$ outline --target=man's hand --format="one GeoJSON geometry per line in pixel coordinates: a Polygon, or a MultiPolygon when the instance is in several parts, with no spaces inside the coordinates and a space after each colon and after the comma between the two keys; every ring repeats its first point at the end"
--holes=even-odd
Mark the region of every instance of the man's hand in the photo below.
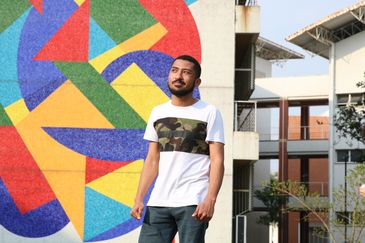
{"type": "Polygon", "coordinates": [[[144,208],[144,204],[141,202],[137,203],[135,203],[135,204],[131,211],[130,210],[130,215],[138,220],[141,219],[142,215],[142,212],[144,208]]]}
{"type": "Polygon", "coordinates": [[[197,220],[202,221],[209,221],[213,216],[214,212],[215,200],[206,198],[203,202],[198,205],[192,216],[196,218],[197,220]]]}

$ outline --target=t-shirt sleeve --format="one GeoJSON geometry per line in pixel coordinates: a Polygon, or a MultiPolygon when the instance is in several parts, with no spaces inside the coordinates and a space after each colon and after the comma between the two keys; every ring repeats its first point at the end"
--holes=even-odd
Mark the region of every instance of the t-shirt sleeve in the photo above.
{"type": "Polygon", "coordinates": [[[158,142],[158,136],[156,131],[154,127],[155,117],[155,113],[153,109],[152,111],[148,121],[144,135],[143,139],[150,141],[158,142]]]}
{"type": "Polygon", "coordinates": [[[223,120],[221,115],[219,111],[215,107],[214,109],[211,113],[208,119],[207,132],[206,142],[219,142],[224,144],[224,135],[223,120]]]}

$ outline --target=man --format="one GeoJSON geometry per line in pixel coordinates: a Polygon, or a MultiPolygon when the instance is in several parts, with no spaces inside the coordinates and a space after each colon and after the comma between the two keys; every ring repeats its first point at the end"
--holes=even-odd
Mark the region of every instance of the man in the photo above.
{"type": "Polygon", "coordinates": [[[179,232],[179,242],[184,243],[199,243],[204,242],[205,232],[208,226],[208,221],[212,218],[217,196],[222,183],[224,168],[224,139],[222,118],[218,110],[214,107],[194,98],[193,93],[194,88],[199,86],[201,82],[200,76],[201,70],[200,64],[191,56],[184,55],[176,58],[172,63],[168,77],[168,86],[172,95],[170,101],[154,108],[152,112],[143,138],[150,141],[149,149],[141,175],[134,206],[130,214],[137,219],[140,219],[144,208],[143,199],[148,189],[156,177],[156,181],[149,200],[139,239],[139,243],[171,243],[176,233],[179,232]]]}

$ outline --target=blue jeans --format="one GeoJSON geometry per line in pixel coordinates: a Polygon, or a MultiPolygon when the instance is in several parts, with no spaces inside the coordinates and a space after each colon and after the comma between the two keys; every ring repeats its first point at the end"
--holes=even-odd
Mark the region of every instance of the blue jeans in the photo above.
{"type": "Polygon", "coordinates": [[[193,206],[175,207],[147,207],[147,209],[143,223],[138,243],[171,243],[178,231],[179,233],[179,243],[204,243],[205,232],[208,227],[208,222],[197,221],[192,215],[196,208],[194,204],[193,206]]]}

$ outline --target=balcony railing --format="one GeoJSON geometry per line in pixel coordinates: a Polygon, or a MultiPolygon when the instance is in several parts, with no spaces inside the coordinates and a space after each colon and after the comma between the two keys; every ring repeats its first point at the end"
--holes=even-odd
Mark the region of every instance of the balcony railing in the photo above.
{"type": "Polygon", "coordinates": [[[257,106],[256,102],[244,101],[235,101],[234,106],[234,127],[235,131],[247,131],[256,132],[256,116],[257,106]]]}
{"type": "MultiPolygon", "coordinates": [[[[329,126],[327,125],[317,125],[313,126],[289,126],[288,129],[288,140],[325,140],[329,138],[329,126]],[[302,136],[300,135],[303,134],[302,136]]],[[[260,141],[274,141],[279,140],[279,127],[272,127],[271,126],[270,131],[259,131],[260,141]]]]}
{"type": "Polygon", "coordinates": [[[256,0],[236,0],[236,5],[252,6],[256,6],[258,5],[258,1],[256,0]]]}

